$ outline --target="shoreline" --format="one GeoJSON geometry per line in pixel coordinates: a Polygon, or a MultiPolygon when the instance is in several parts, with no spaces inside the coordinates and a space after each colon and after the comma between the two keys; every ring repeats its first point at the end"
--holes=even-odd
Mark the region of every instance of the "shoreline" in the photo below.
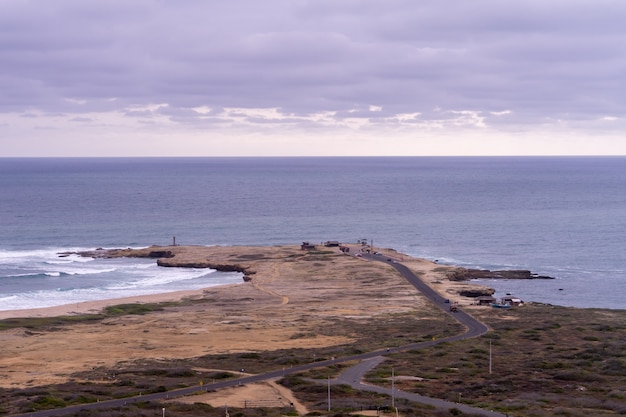
{"type": "MultiPolygon", "coordinates": [[[[163,268],[178,267],[208,268],[223,272],[239,272],[243,274],[241,283],[215,285],[192,290],[183,290],[124,297],[117,297],[99,300],[92,300],[47,307],[4,310],[0,312],[0,320],[15,318],[39,318],[88,314],[97,314],[107,307],[119,304],[173,302],[182,301],[186,298],[200,298],[208,291],[233,286],[238,286],[253,280],[257,272],[254,266],[254,256],[245,253],[261,249],[297,248],[294,246],[193,246],[153,246],[139,248],[127,248],[99,249],[77,252],[72,252],[84,257],[109,258],[144,258],[153,259],[156,264],[163,268]],[[228,254],[244,252],[237,257],[235,262],[228,254]],[[212,254],[211,260],[206,259],[207,252],[212,254]],[[239,259],[246,259],[250,262],[240,262],[239,259]]],[[[489,286],[472,284],[471,280],[453,279],[454,273],[444,280],[439,276],[429,279],[430,273],[423,276],[427,283],[445,297],[452,299],[459,305],[471,305],[472,299],[461,295],[459,288],[470,288],[480,291],[496,291],[489,286]]],[[[421,258],[416,258],[389,248],[375,248],[388,256],[419,270],[428,264],[428,269],[439,268],[454,271],[462,268],[454,265],[447,265],[421,258]]],[[[356,244],[346,244],[352,251],[345,255],[357,259],[356,253],[366,247],[356,244]]],[[[365,262],[369,262],[365,256],[359,259],[365,262]]],[[[340,248],[331,248],[338,252],[340,248]]],[[[63,251],[60,255],[68,255],[63,251]]]]}
{"type": "Polygon", "coordinates": [[[184,290],[134,296],[113,298],[98,300],[92,300],[55,306],[36,308],[5,310],[0,310],[0,320],[15,318],[34,318],[38,317],[42,318],[89,314],[97,314],[107,307],[122,304],[131,304],[135,303],[142,304],[166,302],[174,302],[181,301],[187,298],[195,298],[200,297],[209,289],[241,285],[242,284],[224,284],[193,290],[184,290]]]}
{"type": "MultiPolygon", "coordinates": [[[[398,256],[398,260],[406,259],[422,260],[435,263],[443,267],[462,270],[463,280],[478,287],[494,289],[493,295],[499,298],[513,294],[525,301],[574,308],[595,308],[617,310],[624,309],[620,304],[611,303],[583,302],[575,295],[581,293],[581,286],[560,277],[539,274],[529,270],[513,269],[500,269],[490,270],[465,264],[461,265],[441,261],[431,258],[424,258],[399,252],[392,248],[382,249],[398,256]],[[536,281],[529,285],[528,280],[536,281]]],[[[220,248],[215,245],[153,245],[145,247],[94,248],[90,249],[85,248],[70,250],[60,248],[55,252],[58,257],[75,255],[97,259],[116,258],[137,258],[145,261],[152,260],[161,267],[198,268],[208,268],[223,272],[238,272],[243,274],[243,281],[251,280],[256,272],[245,263],[203,258],[194,253],[189,256],[184,253],[191,249],[196,252],[211,248],[220,248]]],[[[70,301],[66,304],[46,307],[33,307],[36,303],[25,303],[27,307],[11,306],[9,310],[0,310],[0,320],[25,314],[29,317],[49,317],[57,313],[45,311],[54,310],[67,314],[80,314],[113,304],[117,299],[121,302],[154,302],[150,299],[172,301],[166,294],[183,291],[200,292],[215,285],[211,285],[188,290],[161,290],[166,292],[135,295],[111,294],[111,298],[80,301],[70,301]],[[94,307],[84,306],[83,303],[94,303],[94,307]]],[[[228,245],[221,248],[255,248],[272,247],[272,245],[246,246],[228,245]]],[[[361,244],[350,243],[345,245],[361,249],[361,244]]],[[[274,247],[288,247],[293,245],[275,245],[274,247]]],[[[233,285],[231,282],[217,285],[233,285]]]]}
{"type": "MultiPolygon", "coordinates": [[[[270,370],[333,357],[342,357],[363,350],[373,352],[448,337],[463,332],[462,326],[428,297],[403,277],[392,261],[396,259],[451,303],[459,301],[465,313],[477,317],[494,332],[496,354],[501,358],[508,352],[506,361],[497,361],[496,378],[513,378],[507,386],[519,387],[515,393],[527,398],[528,380],[552,381],[553,388],[562,388],[562,369],[536,365],[566,361],[565,370],[578,366],[579,358],[571,353],[571,344],[584,355],[595,344],[599,350],[607,341],[615,353],[608,362],[600,359],[588,368],[599,378],[611,378],[613,392],[619,392],[619,362],[620,332],[624,327],[623,312],[587,311],[540,305],[502,310],[474,305],[459,296],[459,290],[472,287],[472,282],[450,281],[454,267],[410,257],[390,249],[377,249],[392,260],[377,262],[343,253],[337,248],[317,248],[307,251],[294,245],[279,247],[176,248],[170,262],[196,260],[244,266],[251,279],[242,283],[211,287],[204,290],[181,291],[29,310],[32,315],[54,314],[60,310],[93,312],[104,306],[122,303],[178,300],[194,296],[190,301],[154,309],[130,308],[121,313],[90,319],[39,319],[7,322],[0,336],[4,351],[0,366],[0,385],[3,389],[8,414],[29,413],[48,389],[52,398],[75,398],[83,393],[95,401],[169,389],[215,379],[215,372],[236,377],[270,370]],[[529,362],[529,351],[537,358],[529,362]]],[[[486,338],[475,338],[467,345],[441,344],[445,350],[411,351],[409,360],[402,356],[395,369],[405,368],[401,376],[440,376],[420,387],[436,398],[457,395],[459,379],[474,387],[490,378],[486,373],[486,338]],[[470,354],[484,366],[450,368],[456,364],[464,364],[470,354]]],[[[294,402],[290,394],[269,385],[247,385],[174,400],[233,405],[280,396],[294,402]]],[[[464,391],[463,396],[487,404],[512,404],[501,400],[501,392],[472,396],[464,391]]],[[[598,405],[604,410],[606,392],[598,392],[598,405]]],[[[581,400],[588,401],[587,392],[575,391],[581,400]]],[[[399,389],[409,387],[398,378],[399,389]]],[[[573,395],[561,389],[563,399],[573,395]]]]}
{"type": "MultiPolygon", "coordinates": [[[[263,248],[287,248],[291,245],[280,246],[159,246],[153,245],[148,247],[136,248],[124,248],[98,249],[76,252],[61,252],[60,255],[75,254],[86,257],[103,258],[142,258],[153,259],[156,264],[163,268],[174,267],[184,268],[188,267],[213,269],[223,272],[239,272],[243,274],[242,282],[210,286],[192,290],[182,290],[124,297],[117,297],[98,300],[91,300],[46,307],[4,310],[0,310],[0,320],[16,318],[43,318],[89,314],[98,314],[108,307],[121,304],[141,304],[182,301],[187,298],[200,298],[208,291],[230,286],[237,286],[251,281],[257,272],[251,264],[227,259],[224,254],[263,248]],[[210,260],[206,258],[205,252],[217,252],[215,258],[210,260]]],[[[410,267],[419,264],[429,264],[433,268],[443,268],[452,272],[443,280],[440,276],[430,280],[428,274],[422,278],[433,288],[460,305],[469,306],[473,304],[473,299],[462,295],[463,288],[496,293],[498,285],[486,285],[485,281],[500,275],[501,272],[516,274],[522,276],[521,280],[538,279],[555,279],[551,277],[539,276],[528,271],[495,271],[471,269],[410,256],[390,248],[375,248],[388,256],[394,258],[410,267]],[[480,272],[488,273],[478,283],[474,282],[480,272]]],[[[353,251],[346,255],[354,257],[364,246],[357,244],[345,244],[353,251]]],[[[533,299],[526,302],[538,302],[533,299]]],[[[244,254],[239,258],[246,259],[244,254]]],[[[254,257],[248,256],[252,262],[254,257]]],[[[367,262],[366,255],[363,260],[367,262]]]]}
{"type": "MultiPolygon", "coordinates": [[[[414,287],[383,263],[368,261],[344,254],[337,248],[321,248],[311,251],[302,250],[298,245],[285,246],[229,247],[170,247],[175,254],[167,260],[211,262],[222,265],[238,265],[246,270],[251,279],[237,284],[210,287],[205,290],[163,293],[155,295],[79,303],[51,308],[2,312],[3,316],[23,317],[28,314],[34,317],[80,311],[95,312],[104,306],[122,303],[179,300],[186,297],[197,297],[192,302],[169,306],[144,314],[128,314],[107,316],[95,322],[87,321],[64,325],[61,332],[53,322],[31,328],[22,326],[18,319],[0,334],[5,356],[0,367],[1,387],[21,388],[63,383],[75,379],[80,372],[137,361],[149,360],[166,361],[184,358],[271,350],[324,348],[353,344],[355,336],[347,332],[319,332],[331,324],[346,320],[362,326],[373,320],[401,316],[432,315],[432,306],[414,287]]],[[[440,267],[428,261],[412,260],[416,268],[431,271],[440,267]]],[[[138,251],[131,253],[140,257],[144,252],[138,251]]]]}

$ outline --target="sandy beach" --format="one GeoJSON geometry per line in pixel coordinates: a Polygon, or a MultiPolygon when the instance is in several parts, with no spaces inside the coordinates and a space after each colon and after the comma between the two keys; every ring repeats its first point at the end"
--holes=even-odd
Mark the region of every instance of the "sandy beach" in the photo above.
{"type": "MultiPolygon", "coordinates": [[[[0,319],[15,317],[50,317],[100,312],[106,306],[128,303],[146,303],[203,298],[203,303],[185,303],[145,315],[126,315],[108,318],[98,323],[82,323],[64,327],[61,331],[31,331],[22,327],[0,332],[0,341],[3,347],[0,359],[0,385],[4,387],[28,387],[65,382],[74,378],[74,373],[100,366],[114,367],[119,363],[148,358],[164,360],[195,357],[208,354],[247,352],[304,347],[322,347],[350,343],[350,336],[324,336],[315,334],[312,330],[331,317],[349,317],[361,320],[370,320],[398,313],[414,312],[419,315],[426,302],[419,293],[388,265],[352,255],[360,248],[353,245],[350,254],[344,254],[336,248],[319,248],[325,258],[313,251],[304,251],[296,245],[271,247],[188,247],[178,246],[157,248],[170,254],[166,260],[170,265],[207,264],[238,267],[244,272],[247,281],[237,284],[190,291],[82,303],[39,309],[0,312],[0,319]]],[[[385,255],[403,262],[445,296],[463,304],[470,304],[471,300],[458,296],[458,289],[472,284],[446,281],[445,271],[452,268],[421,259],[415,259],[388,249],[382,251],[385,255]]],[[[139,250],[121,250],[111,256],[147,256],[155,247],[139,250]]]]}
{"type": "Polygon", "coordinates": [[[180,291],[129,297],[118,298],[103,300],[98,300],[41,308],[12,310],[0,311],[0,320],[19,317],[52,317],[68,315],[89,314],[96,314],[102,311],[106,307],[119,304],[136,303],[150,303],[176,301],[189,297],[195,297],[203,295],[203,290],[190,290],[188,291],[180,291]]]}

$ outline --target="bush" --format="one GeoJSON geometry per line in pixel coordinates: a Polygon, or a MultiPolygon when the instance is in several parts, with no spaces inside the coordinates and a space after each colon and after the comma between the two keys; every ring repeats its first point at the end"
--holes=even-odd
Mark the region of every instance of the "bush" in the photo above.
{"type": "Polygon", "coordinates": [[[33,408],[37,410],[48,409],[60,408],[64,407],[68,404],[61,399],[56,398],[51,396],[47,396],[43,397],[38,397],[32,404],[33,408]]]}

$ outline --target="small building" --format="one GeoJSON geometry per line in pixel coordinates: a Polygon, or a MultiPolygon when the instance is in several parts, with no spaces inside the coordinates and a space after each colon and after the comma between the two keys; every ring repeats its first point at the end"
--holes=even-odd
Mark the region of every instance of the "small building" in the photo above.
{"type": "Polygon", "coordinates": [[[506,297],[502,297],[501,302],[503,304],[507,304],[513,306],[519,306],[523,304],[523,301],[519,298],[511,296],[504,296],[506,297]]]}
{"type": "Polygon", "coordinates": [[[490,305],[496,302],[496,298],[492,297],[494,296],[483,295],[476,298],[476,301],[477,305],[490,305]]]}
{"type": "Polygon", "coordinates": [[[315,249],[315,245],[311,244],[308,242],[303,242],[301,246],[301,250],[313,250],[315,249]]]}
{"type": "Polygon", "coordinates": [[[339,247],[340,245],[339,241],[327,241],[323,244],[327,247],[339,247]]]}

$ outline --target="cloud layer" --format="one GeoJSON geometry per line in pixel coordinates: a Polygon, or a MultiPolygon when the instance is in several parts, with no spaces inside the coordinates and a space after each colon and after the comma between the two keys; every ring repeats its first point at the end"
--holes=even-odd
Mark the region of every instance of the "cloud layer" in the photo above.
{"type": "Polygon", "coordinates": [[[4,155],[171,155],[449,154],[626,153],[623,133],[626,98],[626,2],[604,0],[592,1],[569,0],[504,2],[493,0],[464,1],[360,0],[236,0],[227,2],[150,0],[91,2],[63,0],[0,1],[0,140],[4,155]]]}

